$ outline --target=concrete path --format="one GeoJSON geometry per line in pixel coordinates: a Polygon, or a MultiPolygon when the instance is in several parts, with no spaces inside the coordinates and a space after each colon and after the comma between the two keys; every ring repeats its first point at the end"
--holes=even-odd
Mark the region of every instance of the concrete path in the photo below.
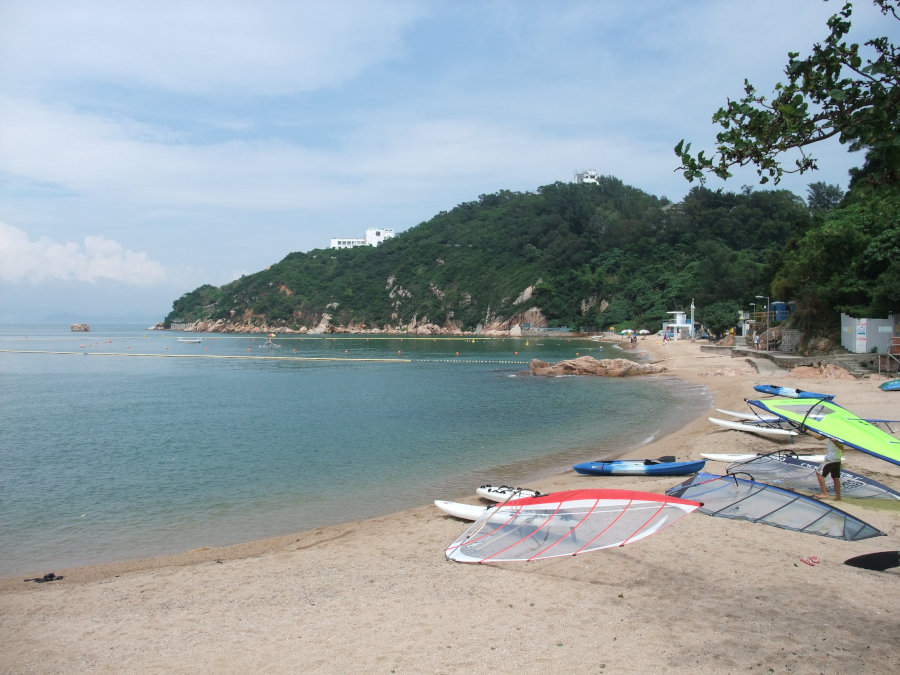
{"type": "Polygon", "coordinates": [[[789,374],[790,370],[779,367],[771,360],[763,358],[746,357],[746,361],[760,374],[768,378],[782,378],[789,374]]]}

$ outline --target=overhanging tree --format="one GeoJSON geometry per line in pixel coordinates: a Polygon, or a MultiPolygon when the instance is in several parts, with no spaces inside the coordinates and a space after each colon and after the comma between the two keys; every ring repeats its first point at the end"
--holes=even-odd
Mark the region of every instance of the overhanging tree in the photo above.
{"type": "MultiPolygon", "coordinates": [[[[762,184],[772,180],[777,184],[785,173],[802,173],[818,168],[809,149],[813,144],[835,136],[851,150],[867,149],[864,166],[851,172],[851,190],[843,199],[822,183],[810,185],[810,209],[815,219],[812,228],[785,250],[771,293],[800,300],[800,325],[807,329],[832,329],[840,311],[856,316],[881,316],[900,310],[900,263],[900,225],[897,214],[900,197],[900,51],[885,37],[873,38],[861,45],[845,41],[851,27],[852,3],[848,2],[828,20],[829,36],[804,59],[791,52],[785,71],[787,82],[776,85],[772,101],[760,96],[747,80],[743,99],[730,102],[715,113],[712,120],[724,129],[717,136],[717,149],[710,157],[701,151],[695,157],[683,139],[675,148],[685,178],[702,182],[708,173],[727,179],[735,166],[755,165],[762,184]],[[794,150],[799,155],[792,167],[784,165],[786,155],[794,150]]],[[[897,0],[872,0],[887,21],[898,22],[897,0]]]]}
{"type": "MultiPolygon", "coordinates": [[[[713,121],[724,129],[717,136],[717,149],[711,156],[701,150],[695,157],[691,152],[691,144],[681,140],[674,149],[682,163],[679,169],[689,181],[703,180],[709,172],[723,179],[731,177],[731,168],[754,164],[762,184],[772,180],[777,184],[785,173],[803,173],[817,168],[816,159],[808,153],[808,147],[835,136],[852,150],[868,148],[868,161],[878,164],[877,180],[890,183],[899,180],[895,164],[900,144],[897,133],[900,108],[900,52],[886,37],[873,38],[864,43],[865,50],[845,40],[851,26],[852,3],[848,2],[828,20],[829,36],[820,44],[816,44],[808,57],[801,59],[798,53],[788,53],[789,61],[785,69],[786,83],[777,83],[772,100],[758,94],[751,82],[745,80],[745,96],[736,102],[731,100],[714,114],[713,121]],[[792,168],[784,166],[783,156],[792,150],[799,153],[792,168]]],[[[898,21],[898,3],[894,0],[872,0],[887,20],[898,21]]]]}

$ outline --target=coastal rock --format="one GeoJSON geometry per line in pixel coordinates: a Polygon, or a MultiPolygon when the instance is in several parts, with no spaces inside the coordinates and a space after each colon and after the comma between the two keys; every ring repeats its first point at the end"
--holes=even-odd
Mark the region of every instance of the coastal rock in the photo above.
{"type": "Polygon", "coordinates": [[[698,374],[703,377],[712,376],[724,376],[729,377],[745,375],[751,375],[754,371],[747,369],[724,368],[720,368],[715,371],[701,372],[698,374]]]}
{"type": "Polygon", "coordinates": [[[665,367],[657,364],[640,363],[625,359],[608,359],[598,360],[591,356],[583,356],[574,359],[562,361],[552,364],[536,359],[532,359],[529,366],[530,371],[533,375],[546,376],[573,375],[588,375],[608,377],[622,377],[652,374],[657,374],[666,371],[665,367]]]}
{"type": "Polygon", "coordinates": [[[90,326],[86,323],[76,323],[71,325],[71,332],[90,332],[91,330],[90,326]]]}
{"type": "Polygon", "coordinates": [[[848,380],[855,380],[856,378],[844,368],[833,364],[828,364],[819,367],[813,366],[800,366],[796,367],[791,370],[791,375],[798,378],[817,379],[848,380]]]}

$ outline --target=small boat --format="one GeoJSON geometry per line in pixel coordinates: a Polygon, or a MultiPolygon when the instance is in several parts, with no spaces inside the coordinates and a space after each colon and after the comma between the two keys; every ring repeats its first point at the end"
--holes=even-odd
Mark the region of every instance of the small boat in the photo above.
{"type": "Polygon", "coordinates": [[[800,389],[767,384],[753,386],[755,390],[762,393],[789,398],[807,398],[825,400],[833,400],[834,394],[828,394],[805,391],[800,389]]]}
{"type": "Polygon", "coordinates": [[[586,462],[574,465],[574,469],[577,473],[587,475],[649,475],[658,476],[685,475],[701,471],[704,467],[706,460],[688,461],[679,462],[675,461],[661,461],[650,459],[643,460],[619,460],[586,462]]]}
{"type": "Polygon", "coordinates": [[[525,488],[505,486],[495,486],[489,485],[483,485],[476,489],[476,495],[481,498],[489,501],[498,502],[503,502],[511,498],[516,499],[541,496],[541,492],[534,490],[525,488]]]}
{"type": "Polygon", "coordinates": [[[202,343],[202,338],[179,337],[178,337],[176,342],[183,343],[202,343]]]}
{"type": "Polygon", "coordinates": [[[881,384],[880,388],[885,391],[900,391],[900,379],[894,379],[896,380],[887,381],[881,384]]]}

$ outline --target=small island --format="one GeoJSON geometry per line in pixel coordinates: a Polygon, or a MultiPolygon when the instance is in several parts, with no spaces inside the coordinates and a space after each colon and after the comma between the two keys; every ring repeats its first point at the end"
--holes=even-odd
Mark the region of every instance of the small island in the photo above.
{"type": "Polygon", "coordinates": [[[90,332],[91,330],[90,326],[86,323],[73,323],[71,326],[71,332],[90,332]]]}

